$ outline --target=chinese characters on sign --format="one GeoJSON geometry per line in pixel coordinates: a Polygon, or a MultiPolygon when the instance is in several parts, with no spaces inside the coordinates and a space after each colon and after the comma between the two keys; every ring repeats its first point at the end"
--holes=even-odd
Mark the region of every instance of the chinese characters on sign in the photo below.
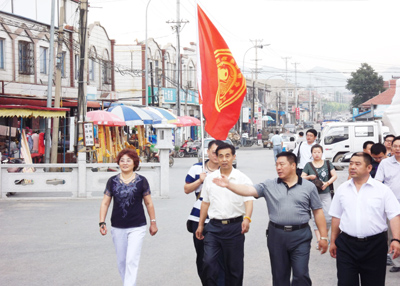
{"type": "Polygon", "coordinates": [[[83,124],[84,134],[84,145],[87,146],[94,146],[94,136],[93,123],[91,122],[86,122],[83,124]]]}

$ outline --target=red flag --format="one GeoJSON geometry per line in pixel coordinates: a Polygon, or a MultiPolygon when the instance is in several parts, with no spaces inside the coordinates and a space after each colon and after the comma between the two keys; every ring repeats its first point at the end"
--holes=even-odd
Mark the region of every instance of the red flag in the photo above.
{"type": "Polygon", "coordinates": [[[246,81],[230,51],[226,43],[216,28],[198,4],[198,44],[198,66],[197,70],[199,91],[199,102],[203,104],[203,113],[206,120],[205,130],[215,139],[224,140],[227,138],[229,131],[238,121],[243,100],[246,93],[246,81]]]}

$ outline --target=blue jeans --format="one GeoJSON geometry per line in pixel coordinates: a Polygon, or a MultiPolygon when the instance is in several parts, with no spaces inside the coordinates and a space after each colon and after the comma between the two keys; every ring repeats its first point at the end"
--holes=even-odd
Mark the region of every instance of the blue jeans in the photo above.
{"type": "Polygon", "coordinates": [[[276,156],[280,153],[282,152],[282,146],[280,145],[274,145],[273,148],[275,162],[277,161],[277,157],[276,156]]]}

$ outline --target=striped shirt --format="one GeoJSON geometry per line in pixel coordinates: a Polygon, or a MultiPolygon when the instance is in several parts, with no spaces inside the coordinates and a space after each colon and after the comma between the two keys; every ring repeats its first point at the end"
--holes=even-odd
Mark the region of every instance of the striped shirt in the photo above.
{"type": "Polygon", "coordinates": [[[319,197],[317,189],[314,184],[298,176],[298,182],[293,186],[289,188],[286,183],[279,179],[267,180],[261,183],[254,185],[259,197],[264,197],[266,201],[270,220],[276,224],[287,225],[297,225],[307,223],[311,217],[310,209],[314,210],[322,208],[322,204],[319,197]]]}
{"type": "MultiPolygon", "coordinates": [[[[188,219],[192,221],[199,222],[201,204],[202,200],[202,197],[197,198],[202,189],[203,185],[202,183],[198,188],[194,190],[195,199],[196,199],[188,219]]],[[[186,183],[192,183],[199,179],[201,173],[204,172],[208,173],[206,169],[203,171],[203,167],[202,162],[193,165],[189,170],[185,180],[186,183]]],[[[207,216],[205,223],[208,223],[209,220],[207,216]]],[[[207,164],[208,160],[204,163],[207,164]]]]}

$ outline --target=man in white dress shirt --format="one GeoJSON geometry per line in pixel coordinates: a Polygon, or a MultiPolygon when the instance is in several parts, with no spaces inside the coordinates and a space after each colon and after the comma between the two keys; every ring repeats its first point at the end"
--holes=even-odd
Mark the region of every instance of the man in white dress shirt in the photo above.
{"type": "Polygon", "coordinates": [[[389,253],[393,253],[393,258],[397,258],[400,254],[400,205],[393,193],[387,186],[374,179],[370,176],[372,157],[364,152],[354,153],[350,161],[349,172],[352,179],[348,180],[339,187],[333,199],[329,213],[332,217],[330,255],[336,259],[337,269],[338,285],[360,285],[359,281],[361,278],[361,285],[385,286],[387,242],[387,228],[386,219],[390,219],[390,226],[394,235],[389,248],[389,253]]]}
{"type": "Polygon", "coordinates": [[[216,150],[219,162],[220,169],[215,171],[207,176],[204,181],[202,191],[203,200],[201,205],[200,216],[196,237],[200,240],[204,239],[204,250],[203,269],[207,285],[212,286],[217,285],[218,273],[218,258],[222,252],[224,258],[225,276],[225,285],[234,286],[243,284],[244,234],[248,232],[253,208],[253,197],[244,197],[237,195],[225,188],[220,187],[212,182],[213,178],[221,177],[221,174],[227,176],[231,180],[240,184],[252,185],[251,180],[241,172],[233,168],[232,164],[235,158],[235,147],[229,144],[225,143],[219,146],[216,150]],[[210,219],[209,223],[204,228],[204,223],[207,216],[207,212],[210,219]]]}
{"type": "MultiPolygon", "coordinates": [[[[391,157],[382,160],[376,172],[375,179],[383,183],[389,187],[392,191],[400,203],[400,136],[394,138],[386,136],[387,140],[394,140],[390,142],[391,150],[391,157]]],[[[400,272],[400,267],[393,266],[390,270],[390,272],[400,272]]],[[[388,235],[389,243],[393,236],[389,229],[388,235]]]]}

